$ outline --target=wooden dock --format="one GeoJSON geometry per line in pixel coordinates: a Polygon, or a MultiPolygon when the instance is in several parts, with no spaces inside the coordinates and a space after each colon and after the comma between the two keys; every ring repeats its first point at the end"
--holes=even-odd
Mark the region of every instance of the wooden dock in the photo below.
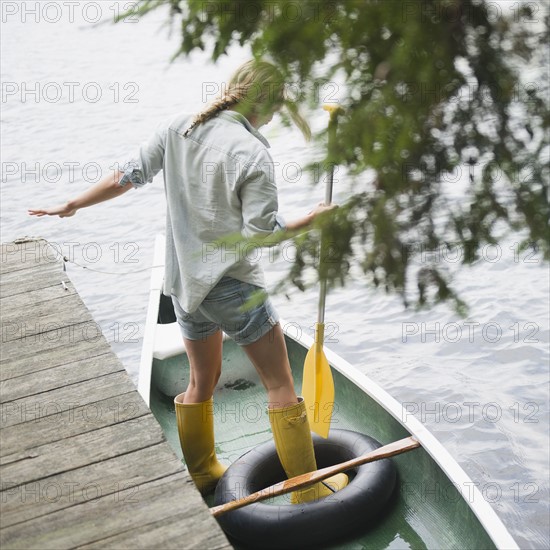
{"type": "Polygon", "coordinates": [[[182,465],[168,445],[158,424],[105,339],[62,268],[62,261],[45,240],[23,240],[2,245],[0,297],[2,340],[0,367],[1,444],[0,449],[0,545],[1,549],[89,549],[96,548],[129,549],[223,549],[231,547],[182,465]]]}

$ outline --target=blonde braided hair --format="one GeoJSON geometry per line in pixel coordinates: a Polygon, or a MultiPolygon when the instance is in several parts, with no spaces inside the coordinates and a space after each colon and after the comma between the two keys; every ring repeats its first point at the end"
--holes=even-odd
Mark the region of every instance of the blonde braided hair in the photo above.
{"type": "Polygon", "coordinates": [[[226,92],[223,96],[215,99],[206,109],[195,116],[191,124],[184,133],[184,137],[187,137],[192,130],[198,125],[205,122],[216,115],[221,111],[228,109],[229,107],[238,103],[239,99],[236,94],[231,94],[226,92]]]}
{"type": "Polygon", "coordinates": [[[296,105],[292,102],[285,98],[284,87],[284,79],[282,73],[273,65],[265,61],[250,60],[239,67],[232,76],[224,93],[213,101],[209,106],[194,117],[191,124],[184,133],[184,137],[188,136],[195,127],[216,116],[220,112],[239,104],[241,114],[248,115],[264,114],[268,112],[273,112],[282,106],[286,107],[288,113],[293,121],[301,131],[306,139],[310,139],[311,132],[308,124],[299,113],[296,105]]]}

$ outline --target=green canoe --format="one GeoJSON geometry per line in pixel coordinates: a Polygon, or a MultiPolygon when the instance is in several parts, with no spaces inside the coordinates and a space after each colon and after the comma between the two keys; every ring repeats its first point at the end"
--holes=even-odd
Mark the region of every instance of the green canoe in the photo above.
{"type": "MultiPolygon", "coordinates": [[[[361,536],[351,540],[343,535],[342,542],[329,548],[370,549],[455,549],[459,550],[488,549],[518,549],[517,545],[495,512],[460,466],[426,428],[380,387],[336,354],[326,349],[326,355],[333,373],[336,395],[331,428],[348,429],[369,435],[384,445],[412,435],[422,444],[421,448],[393,458],[398,474],[396,494],[388,511],[377,524],[361,536]]],[[[164,242],[163,237],[157,237],[138,389],[162,427],[168,441],[178,456],[182,456],[178,438],[173,398],[187,387],[189,367],[178,325],[170,317],[165,308],[167,299],[161,299],[163,274],[164,242]]],[[[266,408],[266,393],[253,367],[240,347],[228,339],[224,343],[222,376],[214,396],[216,453],[221,462],[229,465],[250,449],[272,439],[266,408]]],[[[304,359],[312,341],[296,323],[281,321],[283,327],[296,386],[300,390],[304,359]]]]}

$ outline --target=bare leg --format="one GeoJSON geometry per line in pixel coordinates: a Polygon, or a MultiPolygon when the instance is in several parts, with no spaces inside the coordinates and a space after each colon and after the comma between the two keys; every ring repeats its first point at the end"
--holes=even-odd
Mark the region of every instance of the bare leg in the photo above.
{"type": "Polygon", "coordinates": [[[222,359],[222,332],[218,331],[202,340],[190,340],[184,337],[184,342],[189,359],[190,365],[190,381],[184,397],[184,404],[200,403],[209,400],[212,396],[221,373],[222,359]]]}
{"type": "Polygon", "coordinates": [[[203,340],[191,340],[184,338],[190,365],[190,381],[186,392],[177,396],[174,401],[179,437],[182,450],[189,472],[202,494],[206,494],[214,488],[226,469],[217,459],[215,451],[214,438],[214,421],[212,396],[221,372],[222,352],[222,334],[220,330],[203,340]]]}
{"type": "Polygon", "coordinates": [[[277,323],[272,330],[255,342],[243,347],[256,369],[268,393],[269,408],[279,408],[298,403],[294,387],[284,335],[279,323],[277,323]]]}
{"type": "MultiPolygon", "coordinates": [[[[275,444],[280,461],[289,477],[317,469],[309,424],[307,420],[305,404],[303,400],[299,403],[295,393],[284,335],[278,323],[271,331],[252,344],[243,347],[256,368],[268,392],[270,421],[273,432],[275,444]]],[[[345,474],[340,474],[309,488],[292,494],[291,502],[305,502],[329,495],[347,485],[348,479],[345,474]]]]}

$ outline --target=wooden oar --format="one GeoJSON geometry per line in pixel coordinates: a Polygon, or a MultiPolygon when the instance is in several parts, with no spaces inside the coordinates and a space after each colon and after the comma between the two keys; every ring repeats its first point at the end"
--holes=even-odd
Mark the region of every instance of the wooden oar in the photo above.
{"type": "MultiPolygon", "coordinates": [[[[315,325],[315,338],[314,343],[307,353],[304,365],[302,388],[302,393],[306,406],[307,414],[311,430],[324,438],[328,437],[334,401],[334,384],[331,370],[323,350],[324,336],[324,324],[326,289],[327,283],[325,278],[321,276],[317,323],[315,325]]],[[[337,118],[340,108],[334,105],[326,105],[322,107],[330,113],[328,146],[329,152],[333,152],[336,140],[336,132],[337,118]]],[[[334,163],[329,170],[325,193],[325,204],[330,205],[332,201],[332,195],[334,172],[334,163]]],[[[321,263],[326,253],[325,248],[321,243],[320,258],[321,263]]],[[[322,236],[321,242],[325,240],[322,236]]]]}
{"type": "Polygon", "coordinates": [[[239,499],[211,508],[210,510],[213,516],[217,517],[228,512],[248,505],[257,502],[288,493],[298,489],[302,489],[342,472],[361,465],[397,455],[412,450],[421,446],[419,442],[413,437],[408,437],[379,448],[366,454],[336,465],[320,469],[316,471],[303,474],[283,481],[239,499]]]}

